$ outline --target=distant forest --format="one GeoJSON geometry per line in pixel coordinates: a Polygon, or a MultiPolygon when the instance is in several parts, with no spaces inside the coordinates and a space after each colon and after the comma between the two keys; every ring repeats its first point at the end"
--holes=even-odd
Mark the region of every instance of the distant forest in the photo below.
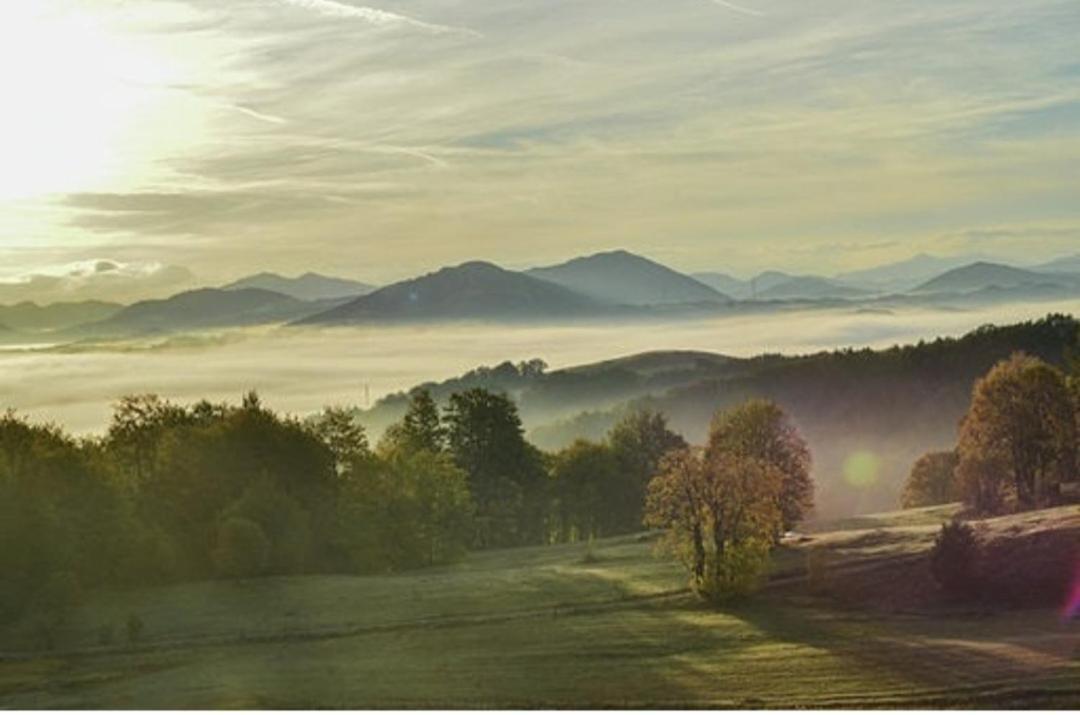
{"type": "MultiPolygon", "coordinates": [[[[984,326],[958,338],[944,338],[881,350],[847,349],[800,356],[765,355],[748,359],[693,352],[652,353],[550,372],[541,360],[479,368],[454,380],[421,385],[442,405],[454,392],[476,387],[507,393],[518,403],[531,442],[544,449],[559,449],[580,438],[599,439],[624,415],[639,409],[657,410],[669,418],[672,428],[692,442],[701,443],[713,413],[751,398],[767,398],[783,406],[807,440],[814,455],[814,476],[818,489],[818,513],[825,516],[895,508],[912,463],[927,451],[953,446],[975,382],[995,364],[1019,351],[1061,367],[1080,347],[1080,323],[1072,316],[1053,314],[1039,320],[1007,326],[984,326]],[[853,456],[873,460],[874,480],[852,489],[849,463],[853,456]]],[[[385,397],[371,409],[357,414],[373,435],[403,415],[410,394],[402,393],[385,397]]]]}

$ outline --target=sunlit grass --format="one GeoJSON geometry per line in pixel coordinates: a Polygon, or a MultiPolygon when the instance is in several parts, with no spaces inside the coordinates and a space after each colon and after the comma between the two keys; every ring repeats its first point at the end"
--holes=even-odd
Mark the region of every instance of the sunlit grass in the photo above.
{"type": "MultiPolygon", "coordinates": [[[[56,653],[0,663],[0,705],[7,707],[569,707],[889,707],[1067,704],[1080,695],[1080,662],[1076,661],[1075,630],[1050,611],[1004,613],[989,617],[918,617],[836,608],[824,601],[789,591],[767,591],[751,601],[719,610],[707,609],[685,592],[686,577],[677,565],[655,555],[653,540],[630,537],[595,542],[587,563],[584,544],[475,553],[459,565],[392,576],[314,576],[231,583],[204,583],[95,595],[60,634],[56,653]],[[121,640],[103,652],[93,638],[101,622],[120,622],[134,611],[146,622],[146,637],[133,648],[121,640]]],[[[868,533],[899,534],[901,553],[924,549],[928,523],[950,510],[946,508],[866,517],[851,529],[814,535],[832,543],[842,558],[871,556],[881,548],[857,541],[868,533]]],[[[1040,518],[1059,518],[1068,512],[1053,509],[1040,518]]],[[[1041,517],[1014,516],[1020,525],[1041,517]]],[[[802,555],[788,548],[792,563],[802,555]]]]}

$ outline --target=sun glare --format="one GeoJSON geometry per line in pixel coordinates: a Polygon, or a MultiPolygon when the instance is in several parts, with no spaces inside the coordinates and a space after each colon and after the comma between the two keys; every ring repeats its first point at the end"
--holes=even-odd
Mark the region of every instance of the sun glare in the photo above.
{"type": "Polygon", "coordinates": [[[162,98],[161,83],[169,81],[172,68],[161,53],[108,26],[88,12],[61,8],[58,2],[6,3],[0,9],[0,90],[4,110],[0,115],[0,199],[26,199],[52,194],[98,189],[130,169],[133,131],[162,98]]]}

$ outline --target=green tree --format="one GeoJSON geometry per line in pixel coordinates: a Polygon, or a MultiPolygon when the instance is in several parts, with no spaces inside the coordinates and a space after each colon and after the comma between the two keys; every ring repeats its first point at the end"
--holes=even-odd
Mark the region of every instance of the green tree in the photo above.
{"type": "Polygon", "coordinates": [[[482,548],[540,542],[543,538],[546,503],[543,464],[539,452],[526,442],[516,405],[505,395],[477,388],[451,396],[445,417],[448,449],[454,461],[468,475],[469,488],[477,507],[477,532],[473,544],[482,548]]]}
{"type": "Polygon", "coordinates": [[[904,509],[938,505],[952,502],[963,498],[956,476],[956,470],[959,459],[955,451],[927,453],[916,461],[905,484],[901,498],[901,504],[904,509]]]}
{"type": "Polygon", "coordinates": [[[260,526],[251,520],[240,517],[229,517],[220,526],[217,533],[217,542],[213,553],[214,563],[218,574],[223,577],[241,579],[263,575],[267,569],[270,557],[271,545],[260,526]]]}
{"type": "Polygon", "coordinates": [[[398,449],[386,457],[370,461],[364,470],[352,474],[343,487],[338,514],[342,550],[351,570],[363,573],[377,573],[451,562],[462,555],[473,534],[473,505],[468,490],[467,476],[445,455],[439,455],[426,451],[414,452],[398,449]]]}
{"type": "Polygon", "coordinates": [[[1012,502],[1021,509],[1051,504],[1056,498],[1060,484],[1072,478],[1077,459],[1077,429],[1074,405],[1070,399],[1065,378],[1060,370],[1037,358],[1017,354],[997,365],[975,385],[971,405],[961,424],[958,447],[959,461],[957,471],[967,502],[981,512],[997,512],[1012,502]]]}
{"type": "Polygon", "coordinates": [[[752,400],[731,409],[717,414],[712,423],[706,453],[708,460],[720,454],[730,454],[745,460],[755,460],[771,466],[782,475],[781,488],[777,494],[777,504],[782,517],[777,533],[791,529],[801,521],[813,503],[813,483],[810,476],[811,456],[806,443],[783,410],[773,402],[765,400],[752,400]]]}
{"type": "Polygon", "coordinates": [[[328,407],[307,422],[307,429],[328,448],[334,457],[337,473],[341,476],[357,463],[371,457],[371,452],[366,431],[356,418],[352,411],[341,407],[328,407]]]}
{"type": "Polygon", "coordinates": [[[420,451],[425,450],[432,453],[439,453],[445,448],[446,432],[443,426],[437,406],[429,390],[421,389],[412,393],[407,411],[402,422],[403,437],[413,451],[420,451]]]}
{"type": "Polygon", "coordinates": [[[552,466],[552,476],[554,496],[555,525],[559,541],[585,540],[616,532],[618,523],[616,507],[623,497],[618,465],[613,451],[608,445],[579,440],[555,455],[552,466]]]}
{"type": "Polygon", "coordinates": [[[672,451],[685,448],[687,443],[681,436],[669,429],[666,417],[660,412],[648,410],[635,410],[622,417],[609,432],[607,438],[616,461],[618,478],[621,483],[619,493],[606,507],[611,513],[617,530],[623,532],[638,530],[642,527],[645,497],[649,481],[657,474],[664,456],[672,451]]]}

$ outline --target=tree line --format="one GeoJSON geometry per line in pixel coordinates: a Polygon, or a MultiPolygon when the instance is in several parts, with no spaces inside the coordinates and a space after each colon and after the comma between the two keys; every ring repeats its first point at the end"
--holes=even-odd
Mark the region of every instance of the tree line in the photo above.
{"type": "Polygon", "coordinates": [[[508,397],[478,388],[454,394],[443,411],[424,390],[413,393],[405,416],[374,447],[350,410],[331,408],[307,420],[275,414],[252,392],[238,405],[205,402],[184,407],[148,394],[120,399],[104,436],[77,439],[54,425],[34,424],[10,411],[0,418],[0,592],[0,619],[12,619],[29,609],[61,610],[89,589],[166,583],[189,580],[317,573],[380,573],[451,562],[472,549],[579,540],[640,530],[646,487],[667,451],[685,445],[658,413],[629,413],[602,443],[579,442],[559,453],[545,454],[526,441],[516,406],[508,397]]]}

